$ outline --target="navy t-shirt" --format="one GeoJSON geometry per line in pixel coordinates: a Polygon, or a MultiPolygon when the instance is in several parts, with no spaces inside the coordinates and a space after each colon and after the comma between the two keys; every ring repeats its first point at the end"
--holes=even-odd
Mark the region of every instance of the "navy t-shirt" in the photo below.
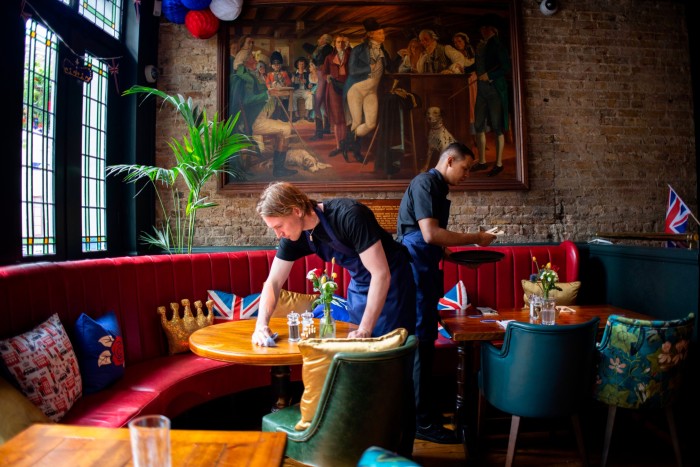
{"type": "MultiPolygon", "coordinates": [[[[392,236],[380,226],[373,213],[368,207],[355,200],[344,198],[338,198],[323,202],[324,209],[323,214],[337,239],[347,247],[359,254],[363,252],[380,240],[381,240],[387,258],[396,250],[404,247],[393,240],[392,236]]],[[[298,240],[294,241],[284,238],[280,240],[280,245],[276,255],[280,259],[292,261],[308,255],[314,253],[308,244],[306,236],[302,234],[298,240]]],[[[312,235],[314,243],[324,242],[328,243],[332,240],[320,222],[315,228],[312,235]]]]}
{"type": "Polygon", "coordinates": [[[421,173],[412,180],[401,201],[397,221],[397,232],[399,241],[403,236],[420,229],[418,221],[427,218],[436,218],[440,227],[446,228],[449,216],[450,202],[447,198],[449,191],[449,186],[440,172],[433,169],[428,172],[421,173]]]}

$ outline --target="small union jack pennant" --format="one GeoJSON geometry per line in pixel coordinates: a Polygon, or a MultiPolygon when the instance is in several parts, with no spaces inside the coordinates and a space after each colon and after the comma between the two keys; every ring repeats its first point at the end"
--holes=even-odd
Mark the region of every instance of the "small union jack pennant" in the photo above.
{"type": "MultiPolygon", "coordinates": [[[[689,208],[687,206],[677,194],[673,188],[669,184],[669,193],[666,214],[664,233],[673,233],[680,234],[685,233],[687,229],[690,212],[689,208]]],[[[684,247],[683,243],[670,241],[666,243],[670,247],[684,247]]]]}
{"type": "Polygon", "coordinates": [[[669,195],[666,213],[665,228],[665,233],[685,233],[687,229],[690,210],[687,206],[677,194],[673,188],[669,184],[669,195]]]}

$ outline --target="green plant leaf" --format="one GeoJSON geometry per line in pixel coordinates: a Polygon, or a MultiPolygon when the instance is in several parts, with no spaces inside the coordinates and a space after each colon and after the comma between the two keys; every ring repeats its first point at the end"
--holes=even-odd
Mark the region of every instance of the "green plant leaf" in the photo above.
{"type": "Polygon", "coordinates": [[[179,95],[170,95],[158,89],[136,85],[124,91],[123,95],[145,94],[143,101],[151,96],[160,97],[163,101],[162,105],[171,104],[182,117],[187,127],[187,133],[180,140],[173,138],[167,142],[173,153],[176,164],[169,168],[165,168],[133,164],[114,165],[107,168],[107,175],[123,175],[123,181],[130,183],[141,181],[149,182],[155,187],[166,226],[160,230],[154,227],[155,235],[142,234],[141,239],[144,243],[164,248],[169,251],[184,252],[191,252],[196,226],[196,215],[198,210],[213,207],[218,205],[201,196],[205,184],[214,177],[226,173],[236,178],[242,178],[243,174],[233,162],[243,152],[252,151],[257,145],[253,139],[234,131],[240,115],[231,116],[224,121],[220,121],[216,112],[212,121],[208,120],[206,110],[194,104],[192,98],[179,95]],[[170,215],[160,198],[158,185],[169,190],[175,205],[175,215],[170,215]],[[177,191],[176,182],[179,177],[187,187],[183,219],[182,198],[177,191]]]}

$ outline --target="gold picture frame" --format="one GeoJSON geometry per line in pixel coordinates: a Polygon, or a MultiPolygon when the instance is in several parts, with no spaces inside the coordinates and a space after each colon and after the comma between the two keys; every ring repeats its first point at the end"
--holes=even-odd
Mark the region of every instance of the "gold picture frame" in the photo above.
{"type": "MultiPolygon", "coordinates": [[[[480,40],[480,26],[485,18],[498,22],[498,37],[507,50],[511,63],[505,78],[508,101],[507,127],[504,131],[503,172],[488,176],[495,162],[496,138],[487,123],[485,155],[488,169],[472,173],[453,190],[523,190],[528,188],[524,122],[520,12],[520,0],[497,0],[489,2],[448,1],[296,1],[247,0],[237,20],[221,24],[218,37],[219,105],[221,116],[236,113],[231,95],[233,57],[238,50],[238,43],[243,36],[255,38],[254,52],[257,60],[267,63],[274,50],[282,53],[284,66],[291,75],[295,59],[304,56],[308,58],[323,34],[347,36],[354,47],[366,36],[365,21],[371,19],[381,25],[385,33],[384,48],[396,63],[402,61],[398,53],[423,30],[434,31],[439,44],[454,47],[452,39],[456,33],[464,33],[475,50],[480,40]]],[[[471,83],[468,73],[403,73],[386,71],[377,91],[379,118],[373,132],[360,139],[360,157],[354,160],[351,152],[346,163],[343,153],[330,158],[330,151],[336,147],[334,135],[326,133],[315,142],[315,121],[308,121],[303,117],[316,114],[301,112],[303,101],[296,100],[300,120],[294,122],[293,103],[274,97],[278,120],[288,114],[291,135],[285,166],[298,171],[294,175],[274,177],[272,169],[275,143],[260,135],[251,135],[262,144],[259,154],[247,155],[238,162],[242,174],[239,178],[227,177],[222,179],[221,190],[258,193],[271,181],[288,180],[308,192],[356,192],[403,191],[414,176],[426,167],[434,166],[437,156],[428,109],[439,107],[444,127],[454,139],[467,145],[478,155],[472,117],[474,72],[471,83]],[[312,156],[308,163],[320,162],[317,167],[305,166],[303,160],[291,160],[290,149],[300,149],[312,156]],[[398,108],[387,103],[391,98],[401,101],[398,108]]]]}

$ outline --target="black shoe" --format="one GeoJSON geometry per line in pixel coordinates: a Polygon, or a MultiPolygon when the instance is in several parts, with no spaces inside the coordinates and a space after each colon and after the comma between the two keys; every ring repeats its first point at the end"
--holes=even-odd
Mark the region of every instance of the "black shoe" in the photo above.
{"type": "Polygon", "coordinates": [[[484,163],[477,163],[470,168],[470,172],[474,172],[484,170],[488,168],[488,164],[484,163]]]}
{"type": "Polygon", "coordinates": [[[456,434],[453,430],[450,430],[438,424],[431,424],[426,427],[418,426],[416,428],[416,439],[424,440],[439,444],[457,444],[461,443],[456,434]]]}
{"type": "Polygon", "coordinates": [[[488,177],[492,177],[497,175],[503,171],[503,166],[499,166],[495,165],[487,175],[488,177]]]}
{"type": "Polygon", "coordinates": [[[334,157],[342,153],[344,151],[340,148],[336,148],[329,153],[329,157],[334,157]]]}
{"type": "Polygon", "coordinates": [[[313,118],[309,116],[307,116],[306,119],[307,122],[314,122],[314,118],[313,118]]]}
{"type": "Polygon", "coordinates": [[[317,131],[314,135],[309,138],[310,141],[317,141],[322,139],[323,138],[323,134],[318,132],[317,131]]]}
{"type": "Polygon", "coordinates": [[[292,120],[294,122],[296,122],[301,118],[297,115],[293,115],[292,120]]]}

